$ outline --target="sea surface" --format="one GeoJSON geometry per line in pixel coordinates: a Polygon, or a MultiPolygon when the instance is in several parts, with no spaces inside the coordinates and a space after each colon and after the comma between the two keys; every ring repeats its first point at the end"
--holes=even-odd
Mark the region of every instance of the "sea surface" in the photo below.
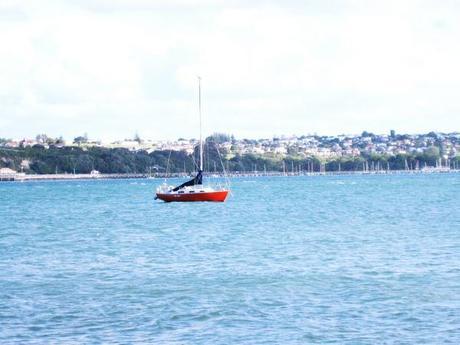
{"type": "Polygon", "coordinates": [[[236,178],[231,180],[233,192],[226,203],[165,203],[154,200],[154,188],[163,180],[116,180],[0,183],[0,344],[141,344],[460,344],[460,174],[403,175],[374,175],[236,178]]]}

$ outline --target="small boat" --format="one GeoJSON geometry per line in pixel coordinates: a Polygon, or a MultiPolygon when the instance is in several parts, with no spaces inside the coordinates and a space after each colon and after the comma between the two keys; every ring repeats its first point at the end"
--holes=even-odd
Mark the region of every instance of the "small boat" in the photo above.
{"type": "Polygon", "coordinates": [[[200,156],[199,169],[196,176],[192,179],[183,183],[177,187],[170,186],[165,183],[157,188],[155,200],[158,199],[168,202],[224,202],[230,190],[227,187],[215,188],[203,185],[203,147],[201,119],[201,78],[198,76],[199,105],[200,131],[199,152],[200,156]]]}

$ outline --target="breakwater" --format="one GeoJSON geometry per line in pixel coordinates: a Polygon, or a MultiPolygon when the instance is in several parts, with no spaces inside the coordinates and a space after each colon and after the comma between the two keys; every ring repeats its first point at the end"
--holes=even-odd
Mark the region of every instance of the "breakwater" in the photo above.
{"type": "MultiPolygon", "coordinates": [[[[163,173],[147,174],[149,173],[105,174],[31,174],[18,173],[14,174],[0,174],[0,181],[23,181],[66,180],[86,180],[109,179],[126,179],[163,178],[187,178],[192,176],[191,174],[179,173],[171,173],[167,174],[163,173]]],[[[240,177],[261,177],[265,176],[269,177],[296,176],[342,175],[359,175],[404,174],[419,174],[460,173],[460,169],[445,169],[398,170],[386,170],[364,171],[351,171],[307,172],[280,172],[276,171],[268,172],[232,172],[225,174],[221,172],[207,173],[207,178],[240,177]]]]}

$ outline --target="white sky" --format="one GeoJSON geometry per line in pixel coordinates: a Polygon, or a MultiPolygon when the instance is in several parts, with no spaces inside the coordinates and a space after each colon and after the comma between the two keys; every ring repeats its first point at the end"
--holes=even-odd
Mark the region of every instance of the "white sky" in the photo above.
{"type": "Polygon", "coordinates": [[[223,132],[251,138],[313,133],[325,134],[358,133],[367,130],[382,134],[394,128],[397,132],[460,131],[460,2],[456,0],[383,1],[287,0],[282,1],[256,0],[167,0],[161,1],[149,0],[0,0],[0,137],[34,137],[38,132],[70,139],[86,132],[93,138],[108,140],[133,137],[136,131],[144,138],[159,139],[189,138],[198,136],[196,75],[203,77],[203,99],[206,133],[223,132]]]}

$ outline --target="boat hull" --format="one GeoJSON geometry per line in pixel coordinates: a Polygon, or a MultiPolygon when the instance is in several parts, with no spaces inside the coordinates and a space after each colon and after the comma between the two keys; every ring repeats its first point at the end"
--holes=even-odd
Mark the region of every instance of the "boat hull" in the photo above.
{"type": "Polygon", "coordinates": [[[227,190],[223,191],[218,191],[198,193],[186,193],[182,194],[176,193],[157,193],[156,196],[157,198],[166,202],[224,202],[228,194],[227,190]]]}

